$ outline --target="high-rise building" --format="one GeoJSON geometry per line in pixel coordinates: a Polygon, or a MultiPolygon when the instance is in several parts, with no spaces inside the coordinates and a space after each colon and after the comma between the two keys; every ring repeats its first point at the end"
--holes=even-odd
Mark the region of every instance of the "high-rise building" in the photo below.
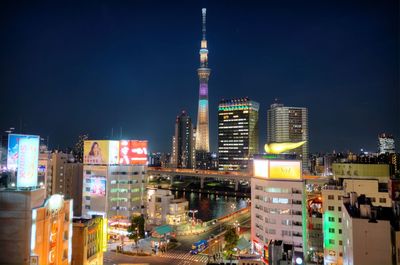
{"type": "Polygon", "coordinates": [[[307,251],[306,222],[307,214],[305,199],[305,181],[301,172],[301,160],[283,160],[278,155],[277,159],[265,159],[260,157],[254,158],[254,167],[253,176],[251,180],[251,238],[254,251],[260,255],[265,264],[303,264],[307,251]]]}
{"type": "Polygon", "coordinates": [[[100,215],[112,219],[116,218],[128,220],[131,215],[135,213],[143,213],[145,206],[145,190],[147,163],[147,141],[112,141],[101,140],[97,141],[85,141],[83,179],[83,184],[82,217],[89,218],[93,215],[100,215]]]}
{"type": "Polygon", "coordinates": [[[73,200],[64,200],[63,195],[53,195],[45,199],[45,189],[25,188],[24,190],[18,189],[8,189],[0,191],[0,244],[4,254],[0,256],[0,264],[21,264],[25,265],[34,264],[61,264],[70,265],[72,256],[72,232],[73,200]]]}
{"type": "Polygon", "coordinates": [[[307,108],[299,107],[287,107],[282,104],[275,103],[270,106],[270,108],[267,113],[267,143],[297,142],[306,141],[305,144],[293,150],[303,162],[302,165],[304,170],[308,170],[308,112],[307,108]]]}
{"type": "Polygon", "coordinates": [[[246,97],[247,98],[241,98],[225,100],[220,101],[218,115],[218,152],[219,170],[247,170],[253,154],[257,154],[259,149],[258,136],[259,138],[258,121],[259,103],[253,101],[246,97]]]}
{"type": "Polygon", "coordinates": [[[83,163],[76,163],[73,155],[60,152],[56,152],[51,154],[52,174],[51,182],[52,182],[51,194],[60,194],[65,196],[65,198],[70,198],[74,199],[74,212],[76,216],[80,216],[82,213],[82,195],[83,173],[83,163]]]}
{"type": "Polygon", "coordinates": [[[382,154],[388,153],[390,154],[395,153],[395,144],[393,136],[388,134],[383,133],[378,136],[379,146],[379,153],[382,154]]]}
{"type": "Polygon", "coordinates": [[[176,118],[175,129],[175,134],[173,138],[173,147],[172,152],[173,156],[172,158],[173,163],[173,167],[180,168],[193,168],[195,164],[194,162],[195,156],[195,152],[193,144],[194,144],[193,139],[193,128],[191,119],[189,115],[183,110],[182,113],[176,118]]]}
{"type": "Polygon", "coordinates": [[[208,53],[206,35],[206,8],[202,8],[202,31],[203,37],[201,42],[200,57],[200,66],[197,71],[199,79],[199,97],[198,112],[196,132],[196,139],[195,150],[201,152],[210,152],[209,143],[209,113],[208,90],[208,82],[211,70],[208,66],[208,53]]]}

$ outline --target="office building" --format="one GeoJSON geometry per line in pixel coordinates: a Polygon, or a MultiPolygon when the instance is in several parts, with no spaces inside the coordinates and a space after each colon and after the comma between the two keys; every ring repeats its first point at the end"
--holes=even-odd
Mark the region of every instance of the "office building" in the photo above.
{"type": "Polygon", "coordinates": [[[208,53],[206,35],[206,8],[202,8],[202,37],[200,53],[200,66],[197,71],[199,79],[199,96],[198,111],[196,131],[196,137],[195,150],[199,152],[210,152],[209,141],[209,112],[208,89],[208,82],[211,70],[208,66],[208,53]]]}
{"type": "Polygon", "coordinates": [[[73,155],[60,152],[56,152],[51,154],[52,176],[52,183],[51,194],[61,194],[65,196],[65,198],[70,198],[74,199],[74,212],[76,216],[80,216],[82,213],[82,195],[83,173],[83,163],[76,163],[73,155]]]}
{"type": "Polygon", "coordinates": [[[251,181],[251,196],[252,200],[251,209],[251,238],[253,246],[253,250],[261,256],[265,264],[282,264],[278,262],[286,262],[292,264],[304,264],[306,240],[306,220],[307,212],[305,206],[305,182],[302,176],[300,160],[281,160],[278,155],[276,159],[268,159],[261,157],[254,158],[254,172],[251,181]]]}
{"type": "Polygon", "coordinates": [[[253,155],[258,153],[258,136],[259,138],[258,118],[259,104],[247,98],[241,98],[225,100],[220,101],[218,113],[218,166],[219,170],[227,170],[232,171],[248,170],[249,166],[251,166],[251,162],[253,155]]]}
{"type": "Polygon", "coordinates": [[[33,188],[21,190],[11,189],[0,191],[0,243],[3,253],[0,257],[0,264],[21,264],[25,265],[38,264],[54,264],[67,265],[71,264],[72,252],[72,232],[73,200],[64,200],[62,195],[53,195],[45,199],[45,189],[38,189],[33,188]]]}
{"type": "Polygon", "coordinates": [[[183,111],[176,119],[175,126],[175,134],[173,138],[173,144],[172,155],[173,167],[178,168],[194,168],[195,164],[194,159],[195,161],[195,153],[193,137],[193,129],[192,122],[190,116],[185,112],[187,111],[183,111]]]}
{"type": "Polygon", "coordinates": [[[267,113],[267,144],[274,143],[297,142],[306,141],[305,144],[293,150],[303,162],[303,170],[309,170],[308,159],[308,112],[307,108],[301,107],[288,107],[281,104],[275,103],[270,106],[270,108],[267,113]]]}
{"type": "Polygon", "coordinates": [[[100,215],[109,219],[128,219],[135,213],[143,213],[145,206],[145,189],[147,165],[147,141],[138,141],[134,140],[122,141],[110,141],[104,140],[94,141],[85,141],[83,179],[83,196],[82,205],[83,217],[89,218],[93,215],[100,215]]]}
{"type": "Polygon", "coordinates": [[[350,195],[343,198],[343,246],[343,265],[388,265],[392,264],[392,250],[391,227],[390,221],[392,216],[392,211],[391,207],[375,207],[371,201],[364,195],[358,196],[357,192],[348,194],[350,195]]]}
{"type": "Polygon", "coordinates": [[[72,261],[71,265],[92,265],[94,264],[99,265],[103,265],[103,252],[106,251],[107,243],[107,224],[106,220],[100,216],[94,216],[90,219],[80,218],[73,218],[73,228],[72,261]]]}
{"type": "Polygon", "coordinates": [[[395,153],[395,144],[393,136],[385,133],[381,133],[383,134],[379,134],[378,138],[379,146],[379,154],[387,154],[385,153],[391,154],[395,153]]]}

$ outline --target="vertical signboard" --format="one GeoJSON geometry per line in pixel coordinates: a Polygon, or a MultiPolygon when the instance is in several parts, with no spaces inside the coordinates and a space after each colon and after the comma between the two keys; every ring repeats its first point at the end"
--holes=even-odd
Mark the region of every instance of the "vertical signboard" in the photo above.
{"type": "Polygon", "coordinates": [[[14,134],[9,134],[7,165],[8,169],[17,171],[17,187],[30,187],[37,186],[38,170],[39,148],[39,144],[40,140],[39,136],[30,135],[14,134]]]}

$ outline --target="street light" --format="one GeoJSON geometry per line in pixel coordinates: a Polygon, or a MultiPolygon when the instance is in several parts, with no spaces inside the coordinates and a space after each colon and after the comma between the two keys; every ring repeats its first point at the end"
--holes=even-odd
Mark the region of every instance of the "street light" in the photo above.
{"type": "Polygon", "coordinates": [[[196,212],[197,214],[198,210],[189,210],[189,213],[192,213],[192,217],[193,221],[195,220],[195,216],[194,216],[196,212]]]}

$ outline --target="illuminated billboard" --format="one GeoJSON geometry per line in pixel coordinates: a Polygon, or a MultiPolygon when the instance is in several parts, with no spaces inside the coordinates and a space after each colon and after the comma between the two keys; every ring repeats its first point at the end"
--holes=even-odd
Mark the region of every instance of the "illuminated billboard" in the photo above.
{"type": "Polygon", "coordinates": [[[9,170],[13,170],[15,171],[17,169],[18,159],[19,143],[20,139],[27,138],[34,138],[39,140],[39,136],[32,135],[14,134],[9,134],[8,137],[8,141],[7,162],[7,167],[9,170]]]}
{"type": "Polygon", "coordinates": [[[264,178],[271,179],[283,179],[298,180],[302,179],[301,161],[297,160],[266,160],[268,159],[263,160],[254,160],[254,177],[264,178]]]}
{"type": "Polygon", "coordinates": [[[39,143],[39,136],[31,136],[30,137],[20,138],[18,142],[17,177],[17,187],[32,187],[37,186],[38,170],[39,143]]]}
{"type": "Polygon", "coordinates": [[[87,179],[87,182],[90,189],[90,192],[89,192],[91,196],[105,196],[106,194],[106,178],[103,176],[99,176],[93,175],[87,179]]]}
{"type": "Polygon", "coordinates": [[[84,164],[116,164],[118,163],[119,145],[119,141],[99,140],[91,140],[87,141],[84,141],[84,164]]]}
{"type": "Polygon", "coordinates": [[[148,155],[147,148],[147,141],[129,140],[122,140],[124,141],[120,141],[119,158],[119,164],[143,165],[147,164],[147,153],[148,155]]]}

